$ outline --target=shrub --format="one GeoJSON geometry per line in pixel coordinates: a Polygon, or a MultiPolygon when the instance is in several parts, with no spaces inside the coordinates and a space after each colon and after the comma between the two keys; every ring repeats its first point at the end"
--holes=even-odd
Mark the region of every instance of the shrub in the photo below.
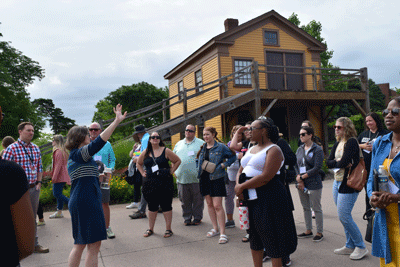
{"type": "Polygon", "coordinates": [[[134,142],[133,140],[126,140],[113,144],[113,148],[116,159],[115,171],[116,170],[122,169],[128,166],[130,161],[129,153],[132,149],[134,142]]]}

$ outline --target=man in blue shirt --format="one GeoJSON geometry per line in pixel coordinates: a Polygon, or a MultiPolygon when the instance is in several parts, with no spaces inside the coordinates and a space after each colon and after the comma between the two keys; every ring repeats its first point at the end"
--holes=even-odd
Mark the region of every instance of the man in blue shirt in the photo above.
{"type": "MultiPolygon", "coordinates": [[[[115,162],[116,160],[114,152],[110,142],[107,141],[103,148],[93,157],[95,161],[100,161],[104,163],[105,167],[114,170],[115,166],[115,162]]],[[[109,205],[110,199],[110,189],[101,188],[102,198],[102,204],[105,220],[107,235],[109,239],[115,238],[115,235],[112,231],[110,224],[110,209],[109,205]]],[[[93,141],[99,136],[102,131],[100,124],[95,122],[90,125],[89,129],[90,137],[91,141],[93,141]]],[[[104,175],[100,175],[101,182],[106,176],[109,184],[111,177],[111,173],[104,173],[104,175]]]]}
{"type": "MultiPolygon", "coordinates": [[[[140,152],[142,153],[147,147],[150,135],[146,131],[144,126],[142,125],[137,125],[139,126],[135,126],[135,131],[133,135],[134,139],[140,140],[141,146],[140,152]]],[[[146,218],[146,211],[147,203],[142,194],[141,196],[141,200],[138,209],[138,211],[129,216],[131,219],[135,219],[146,218]]]]}
{"type": "Polygon", "coordinates": [[[198,176],[198,170],[196,167],[196,156],[201,147],[204,143],[204,141],[195,137],[196,133],[196,127],[189,124],[185,130],[185,138],[176,144],[173,151],[181,159],[181,163],[179,167],[175,172],[177,182],[178,194],[181,203],[182,211],[182,215],[184,219],[184,225],[187,226],[200,224],[203,217],[204,203],[204,197],[201,195],[198,176]]]}

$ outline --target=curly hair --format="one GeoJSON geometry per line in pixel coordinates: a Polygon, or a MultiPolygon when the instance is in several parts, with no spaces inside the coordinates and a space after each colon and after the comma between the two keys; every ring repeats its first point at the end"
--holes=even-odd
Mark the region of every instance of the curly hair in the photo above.
{"type": "MultiPolygon", "coordinates": [[[[337,122],[339,122],[343,124],[344,130],[344,135],[343,139],[346,141],[352,137],[357,137],[357,133],[354,125],[352,121],[347,117],[341,117],[337,119],[337,122]]],[[[336,136],[337,141],[340,142],[342,138],[336,136]]]]}

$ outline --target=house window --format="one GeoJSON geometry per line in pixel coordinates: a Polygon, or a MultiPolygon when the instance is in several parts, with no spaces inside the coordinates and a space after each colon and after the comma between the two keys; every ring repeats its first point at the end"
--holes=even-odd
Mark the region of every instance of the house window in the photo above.
{"type": "Polygon", "coordinates": [[[271,29],[266,30],[266,28],[263,32],[263,39],[264,45],[280,46],[279,45],[279,31],[275,30],[269,30],[271,29]]]}
{"type": "Polygon", "coordinates": [[[183,97],[183,94],[180,94],[184,91],[183,82],[184,81],[180,81],[179,83],[178,81],[178,87],[179,99],[180,101],[183,97]]]}
{"type": "Polygon", "coordinates": [[[267,71],[278,72],[288,72],[285,74],[281,73],[267,73],[268,85],[268,90],[279,90],[300,91],[304,89],[304,80],[303,75],[293,74],[286,74],[288,73],[303,73],[303,69],[299,68],[289,68],[292,67],[303,67],[303,54],[299,53],[275,52],[266,52],[266,59],[267,71]],[[272,67],[269,65],[275,65],[281,67],[272,67]]]}
{"type": "MultiPolygon", "coordinates": [[[[200,70],[196,72],[195,73],[195,86],[197,87],[202,85],[203,84],[202,81],[202,71],[200,70]]],[[[201,87],[197,89],[196,92],[199,92],[203,90],[203,87],[201,87]]]]}
{"type": "Polygon", "coordinates": [[[250,86],[252,85],[251,76],[251,69],[250,67],[244,70],[240,71],[242,69],[252,64],[252,60],[235,59],[234,62],[234,72],[239,72],[235,74],[235,77],[245,74],[246,75],[240,76],[242,77],[235,78],[235,85],[238,86],[250,86]]]}

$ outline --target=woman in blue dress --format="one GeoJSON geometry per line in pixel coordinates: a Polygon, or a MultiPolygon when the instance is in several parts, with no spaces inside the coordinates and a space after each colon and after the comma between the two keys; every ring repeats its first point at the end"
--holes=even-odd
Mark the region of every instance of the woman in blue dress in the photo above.
{"type": "Polygon", "coordinates": [[[73,237],[74,239],[74,246],[70,254],[68,262],[70,266],[79,266],[83,251],[87,246],[87,253],[85,262],[85,266],[98,266],[98,255],[101,244],[101,240],[107,239],[104,215],[101,202],[101,194],[99,180],[99,174],[97,164],[92,157],[104,146],[119,123],[125,119],[127,113],[121,114],[122,107],[119,103],[114,110],[116,116],[114,121],[92,142],[90,142],[88,127],[82,126],[75,126],[70,129],[67,135],[66,147],[70,152],[68,163],[68,172],[71,179],[71,188],[70,199],[68,207],[71,215],[73,237]]]}

